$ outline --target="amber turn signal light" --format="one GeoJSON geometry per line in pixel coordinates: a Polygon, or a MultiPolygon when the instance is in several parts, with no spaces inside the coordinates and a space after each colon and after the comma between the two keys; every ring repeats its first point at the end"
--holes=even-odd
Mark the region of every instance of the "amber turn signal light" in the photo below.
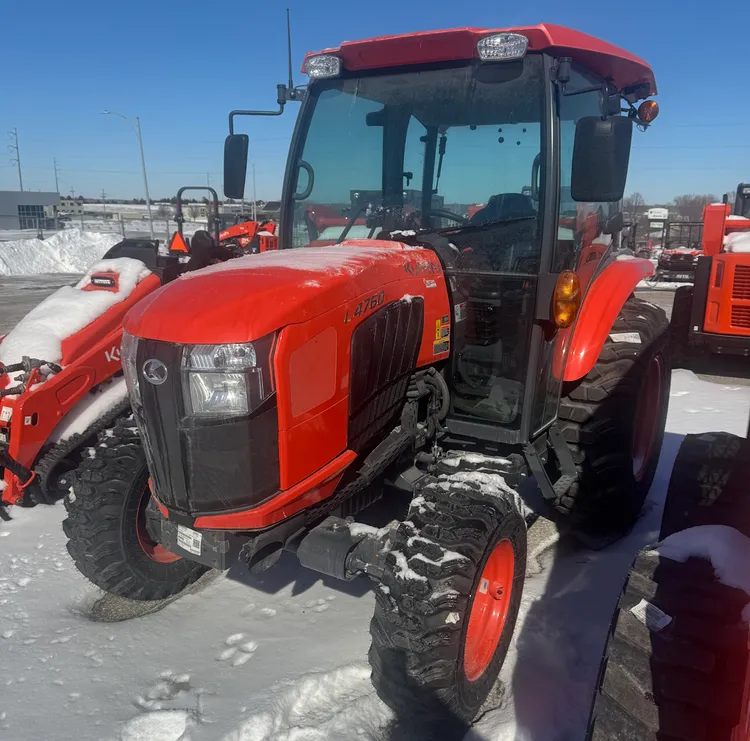
{"type": "Polygon", "coordinates": [[[659,113],[659,106],[657,102],[652,100],[646,100],[641,103],[638,109],[638,118],[645,123],[651,123],[656,119],[659,113]]]}
{"type": "Polygon", "coordinates": [[[575,320],[581,303],[580,283],[577,274],[572,271],[563,271],[558,278],[555,287],[553,299],[553,313],[555,325],[559,328],[569,328],[575,320]]]}

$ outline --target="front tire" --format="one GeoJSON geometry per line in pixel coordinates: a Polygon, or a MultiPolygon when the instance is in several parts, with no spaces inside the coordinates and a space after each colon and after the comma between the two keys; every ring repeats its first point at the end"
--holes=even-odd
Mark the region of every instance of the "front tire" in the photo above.
{"type": "Polygon", "coordinates": [[[520,606],[526,562],[526,527],[514,492],[497,485],[499,474],[445,474],[419,487],[411,505],[407,521],[400,525],[393,548],[386,557],[386,572],[376,592],[376,606],[371,625],[372,646],[369,653],[373,683],[381,699],[398,713],[399,718],[409,718],[424,731],[426,726],[440,728],[440,737],[448,739],[475,718],[495,683],[508,650],[520,606]]]}
{"type": "Polygon", "coordinates": [[[154,514],[148,481],[149,476],[144,454],[132,415],[118,421],[113,428],[104,431],[100,436],[91,456],[86,456],[79,469],[72,493],[64,499],[68,516],[62,526],[68,539],[67,548],[79,571],[98,587],[110,593],[136,600],[159,600],[173,596],[198,579],[208,569],[170,553],[162,548],[150,532],[148,521],[154,514]]]}
{"type": "Polygon", "coordinates": [[[636,521],[654,477],[665,430],[671,380],[671,357],[668,344],[668,323],[663,310],[632,296],[618,316],[596,364],[588,375],[563,390],[559,411],[560,430],[571,448],[578,473],[578,480],[555,503],[557,509],[571,518],[573,524],[588,535],[607,536],[624,532],[636,521]]]}

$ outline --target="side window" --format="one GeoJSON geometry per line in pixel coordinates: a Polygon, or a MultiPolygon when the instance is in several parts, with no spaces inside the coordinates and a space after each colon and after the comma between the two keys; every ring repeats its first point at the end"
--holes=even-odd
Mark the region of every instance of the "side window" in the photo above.
{"type": "MultiPolygon", "coordinates": [[[[296,193],[309,192],[305,198],[294,202],[294,226],[292,247],[302,247],[312,243],[331,244],[339,238],[350,217],[352,205],[352,193],[359,191],[382,191],[383,128],[367,125],[367,114],[379,111],[383,105],[356,94],[357,90],[341,90],[333,88],[322,92],[317,103],[317,112],[310,125],[302,158],[306,166],[297,172],[296,193]],[[310,188],[310,172],[314,177],[310,188]]],[[[367,237],[368,231],[363,217],[356,219],[348,234],[350,238],[367,237]]]]}
{"type": "MultiPolygon", "coordinates": [[[[576,95],[559,95],[560,135],[560,208],[554,266],[555,271],[567,269],[577,270],[583,286],[587,286],[600,260],[608,250],[612,237],[602,233],[602,228],[613,208],[613,204],[574,202],[571,196],[571,173],[576,124],[584,116],[601,115],[601,92],[595,91],[576,95]]],[[[582,89],[597,84],[597,80],[573,68],[568,86],[570,90],[582,89]]]]}

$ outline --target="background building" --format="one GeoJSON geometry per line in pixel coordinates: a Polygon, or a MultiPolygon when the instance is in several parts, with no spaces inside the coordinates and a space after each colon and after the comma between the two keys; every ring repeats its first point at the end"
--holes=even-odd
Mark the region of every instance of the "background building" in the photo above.
{"type": "Polygon", "coordinates": [[[0,229],[16,230],[21,229],[35,229],[41,227],[46,228],[48,219],[54,219],[60,199],[58,192],[8,191],[0,191],[0,229]]]}

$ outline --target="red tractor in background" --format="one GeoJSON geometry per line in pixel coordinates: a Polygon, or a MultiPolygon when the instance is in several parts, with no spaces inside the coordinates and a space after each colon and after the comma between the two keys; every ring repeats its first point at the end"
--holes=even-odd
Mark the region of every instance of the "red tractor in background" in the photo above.
{"type": "Polygon", "coordinates": [[[675,295],[672,322],[675,334],[675,342],[682,356],[687,358],[699,354],[750,357],[750,186],[740,184],[737,189],[737,197],[733,214],[731,206],[726,202],[704,206],[702,243],[703,253],[697,260],[694,286],[679,287],[675,295]]]}
{"type": "MultiPolygon", "coordinates": [[[[133,412],[102,433],[93,458],[84,462],[71,497],[66,498],[68,548],[81,572],[108,592],[146,601],[176,594],[210,568],[226,569],[239,561],[255,572],[271,567],[287,548],[309,569],[346,580],[365,573],[377,583],[370,658],[377,693],[403,717],[416,716],[440,738],[450,738],[474,718],[494,684],[508,650],[521,600],[526,558],[526,520],[534,517],[516,491],[532,475],[544,498],[590,539],[617,538],[635,522],[654,476],[665,425],[670,379],[666,315],[634,297],[633,290],[654,268],[620,247],[622,197],[634,124],[644,129],[656,116],[654,76],[646,62],[605,42],[563,27],[543,25],[510,29],[454,29],[352,42],[304,58],[308,87],[278,86],[279,114],[290,100],[302,102],[284,182],[278,251],[199,270],[141,301],[126,317],[122,356],[133,412]],[[330,225],[332,245],[315,247],[307,226],[311,210],[335,210],[346,219],[330,225]],[[394,509],[394,521],[380,531],[356,522],[354,516],[385,495],[394,509]],[[487,204],[470,217],[443,204],[487,204]],[[346,239],[361,219],[371,239],[346,239]]],[[[235,199],[243,196],[249,137],[234,132],[235,110],[225,148],[225,194],[235,199]]]]}
{"type": "MultiPolygon", "coordinates": [[[[176,210],[177,229],[168,252],[161,252],[158,240],[126,239],[112,247],[75,286],[64,286],[35,307],[13,330],[0,339],[0,471],[3,475],[0,490],[0,516],[7,517],[6,506],[18,504],[52,503],[68,493],[87,446],[130,408],[122,372],[120,351],[123,317],[139,300],[186,272],[248,252],[218,239],[218,196],[212,189],[213,209],[208,228],[214,228],[214,237],[198,231],[195,250],[191,251],[182,235],[182,194],[187,190],[206,188],[187,186],[178,192],[176,210]]],[[[260,235],[261,244],[275,244],[275,237],[260,235]]]]}

